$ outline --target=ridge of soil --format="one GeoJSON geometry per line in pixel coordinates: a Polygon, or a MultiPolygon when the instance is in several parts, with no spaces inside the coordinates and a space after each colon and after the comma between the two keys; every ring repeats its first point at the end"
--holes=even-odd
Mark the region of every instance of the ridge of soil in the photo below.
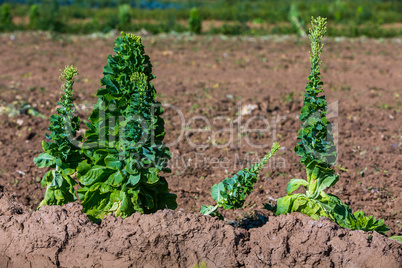
{"type": "Polygon", "coordinates": [[[353,231],[341,228],[326,218],[322,218],[316,221],[302,214],[297,213],[272,217],[263,227],[247,230],[233,227],[218,219],[202,215],[166,210],[149,215],[134,214],[125,219],[108,216],[98,225],[89,221],[81,211],[82,207],[76,203],[71,203],[64,206],[46,206],[39,211],[31,212],[24,206],[15,201],[10,194],[0,193],[0,267],[150,267],[192,267],[203,264],[207,267],[261,267],[265,266],[286,267],[399,267],[402,262],[402,243],[391,240],[375,232],[370,234],[362,231],[353,231]]]}

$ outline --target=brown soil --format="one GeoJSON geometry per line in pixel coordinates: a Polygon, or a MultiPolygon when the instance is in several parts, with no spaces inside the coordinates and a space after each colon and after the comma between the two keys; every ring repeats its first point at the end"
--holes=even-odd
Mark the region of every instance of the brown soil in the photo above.
{"type": "MultiPolygon", "coordinates": [[[[263,203],[272,203],[286,193],[286,184],[292,178],[305,178],[305,172],[293,150],[300,125],[298,121],[306,79],[309,70],[308,41],[299,39],[275,37],[267,38],[233,38],[160,35],[143,37],[143,39],[154,66],[155,82],[159,102],[176,106],[182,111],[187,127],[182,127],[179,115],[166,105],[165,112],[166,143],[173,143],[185,128],[185,137],[177,143],[169,146],[174,158],[171,162],[172,173],[167,175],[171,191],[178,195],[178,208],[172,219],[190,218],[191,226],[199,226],[196,221],[212,223],[231,238],[215,244],[234,243],[237,230],[198,215],[201,205],[213,203],[210,193],[211,186],[242,168],[239,159],[244,167],[262,156],[269,149],[250,146],[247,141],[270,145],[275,139],[283,146],[272,163],[262,172],[253,192],[247,199],[244,209],[233,211],[221,211],[230,220],[269,218],[268,226],[243,233],[250,236],[251,242],[243,242],[250,246],[255,242],[260,246],[268,240],[261,239],[253,240],[253,235],[263,230],[266,237],[275,225],[286,219],[288,225],[300,230],[314,222],[300,215],[272,218],[263,208],[263,203]],[[214,145],[227,144],[230,138],[228,132],[221,133],[214,139],[211,132],[191,133],[194,128],[205,128],[206,122],[200,121],[190,122],[191,117],[201,115],[211,121],[213,131],[234,125],[234,142],[221,149],[214,145]],[[239,127],[254,115],[269,119],[270,133],[239,133],[239,127]],[[256,110],[239,120],[238,103],[242,106],[249,104],[258,105],[256,110]],[[196,144],[205,144],[205,148],[195,148],[189,144],[189,140],[196,144]],[[220,167],[215,161],[224,162],[220,167]]],[[[400,178],[402,167],[401,99],[402,63],[401,40],[341,39],[325,40],[322,71],[328,103],[338,102],[338,116],[331,119],[338,127],[338,162],[336,167],[341,179],[329,192],[334,193],[355,210],[362,210],[381,219],[392,229],[386,235],[402,235],[402,182],[400,178]]],[[[41,152],[41,143],[49,123],[49,119],[28,115],[22,104],[27,104],[47,117],[54,113],[60,90],[59,69],[72,64],[78,67],[80,75],[75,85],[76,96],[80,118],[88,118],[108,54],[112,53],[114,37],[101,38],[66,36],[52,36],[35,33],[14,33],[0,36],[0,111],[8,111],[0,116],[0,190],[9,193],[30,210],[35,209],[46,191],[40,187],[40,180],[47,170],[36,168],[32,159],[41,152]],[[14,109],[15,117],[7,115],[14,109]]],[[[66,215],[74,214],[87,222],[74,205],[65,212],[59,208],[47,208],[40,212],[12,217],[12,221],[33,219],[42,213],[66,215]]],[[[236,255],[224,254],[228,265],[254,260],[267,261],[275,257],[235,251],[236,255]]],[[[202,261],[209,248],[195,257],[187,256],[188,261],[179,258],[183,265],[202,261]]],[[[364,234],[338,229],[326,237],[338,237],[339,231],[347,235],[343,239],[364,234]]],[[[256,119],[249,124],[252,129],[266,129],[265,121],[256,119]]],[[[323,261],[337,247],[331,246],[332,250],[318,252],[323,261]]],[[[43,242],[55,247],[61,241],[41,238],[43,242]]],[[[172,234],[187,231],[181,228],[164,232],[167,238],[172,234]]],[[[327,221],[321,221],[329,230],[336,228],[327,221]]],[[[129,221],[143,221],[136,214],[129,221]]],[[[166,259],[178,257],[171,250],[166,259]]],[[[298,254],[295,250],[294,261],[299,263],[298,254]]],[[[177,252],[184,252],[185,247],[178,246],[177,252]]],[[[193,243],[182,241],[191,249],[193,243]]],[[[341,264],[347,265],[346,254],[341,264]]],[[[43,254],[50,254],[45,246],[43,254]]],[[[312,261],[313,257],[306,257],[305,261],[312,261]]],[[[91,228],[101,228],[88,223],[91,228]]],[[[153,246],[144,242],[143,247],[153,246]]],[[[108,218],[105,227],[113,219],[108,218]]],[[[193,231],[188,231],[189,236],[194,235],[193,231]]],[[[150,216],[144,216],[145,223],[150,216]]],[[[60,232],[66,232],[61,225],[60,232]]],[[[263,254],[271,254],[262,249],[263,254]]],[[[333,263],[341,263],[330,258],[333,263]]]]}
{"type": "Polygon", "coordinates": [[[398,267],[402,261],[402,244],[375,233],[371,235],[362,231],[352,231],[343,229],[324,217],[318,221],[298,213],[290,215],[274,217],[263,227],[249,230],[234,228],[215,218],[201,215],[166,210],[150,215],[135,214],[124,220],[110,216],[106,217],[100,226],[89,221],[81,211],[82,207],[75,203],[62,206],[45,207],[33,213],[24,213],[27,209],[14,203],[8,196],[0,194],[0,267],[170,267],[193,267],[197,265],[206,265],[206,267],[262,267],[266,266],[285,267],[295,266],[302,267],[398,267]]]}

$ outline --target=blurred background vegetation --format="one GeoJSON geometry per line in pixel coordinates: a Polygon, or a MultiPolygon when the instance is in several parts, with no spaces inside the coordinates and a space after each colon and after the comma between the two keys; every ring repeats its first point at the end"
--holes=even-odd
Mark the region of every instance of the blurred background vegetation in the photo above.
{"type": "Polygon", "coordinates": [[[197,34],[254,35],[285,34],[297,34],[303,36],[308,28],[311,16],[322,16],[328,18],[328,35],[354,37],[359,36],[378,37],[402,37],[402,1],[398,0],[383,1],[379,0],[356,0],[352,1],[332,0],[310,0],[302,1],[280,0],[164,0],[155,1],[135,0],[130,1],[124,0],[44,0],[40,1],[30,0],[18,0],[10,1],[0,0],[0,31],[5,32],[14,31],[37,30],[53,31],[63,33],[86,34],[96,32],[107,32],[114,29],[135,32],[143,30],[153,34],[165,32],[193,32],[197,34]]]}

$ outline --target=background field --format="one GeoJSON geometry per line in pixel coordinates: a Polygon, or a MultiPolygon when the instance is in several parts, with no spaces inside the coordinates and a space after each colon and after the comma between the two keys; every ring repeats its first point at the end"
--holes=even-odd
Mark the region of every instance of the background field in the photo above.
{"type": "MultiPolygon", "coordinates": [[[[187,125],[185,132],[193,143],[208,145],[203,149],[194,149],[185,138],[170,147],[173,157],[171,164],[172,172],[167,178],[171,191],[178,195],[178,210],[197,213],[203,204],[211,204],[210,187],[241,168],[240,158],[246,166],[254,159],[262,157],[267,149],[256,149],[248,145],[246,139],[261,144],[271,144],[275,136],[282,148],[275,158],[277,162],[264,170],[242,210],[223,212],[228,219],[263,218],[269,214],[263,208],[263,203],[273,202],[285,194],[286,184],[292,178],[305,177],[304,171],[293,149],[300,124],[297,118],[300,112],[306,79],[309,69],[308,40],[287,36],[252,37],[198,36],[164,34],[155,36],[142,36],[154,67],[155,83],[158,94],[158,100],[165,104],[166,143],[170,143],[178,138],[182,129],[179,115],[168,104],[176,106],[183,112],[186,124],[194,116],[203,115],[212,122],[212,130],[227,128],[233,123],[237,142],[222,149],[215,146],[229,142],[229,133],[222,133],[212,142],[210,132],[190,134],[191,130],[207,127],[203,121],[196,121],[187,125]],[[267,133],[237,133],[239,108],[249,104],[258,108],[242,119],[243,123],[252,116],[260,116],[269,119],[271,132],[267,133]],[[215,157],[229,163],[217,168],[210,160],[215,157]],[[225,120],[212,120],[218,116],[226,116],[225,120]]],[[[338,125],[339,155],[336,168],[341,178],[332,191],[354,210],[362,209],[367,213],[383,219],[392,230],[387,234],[402,234],[402,203],[400,174],[402,170],[401,96],[402,66],[401,39],[378,40],[363,38],[354,39],[326,38],[325,43],[322,72],[328,103],[335,103],[339,112],[332,120],[338,125]]],[[[36,208],[45,193],[40,186],[40,179],[46,171],[35,166],[32,159],[41,152],[41,142],[49,124],[48,117],[54,113],[60,90],[59,69],[72,64],[78,68],[80,75],[77,80],[75,89],[80,118],[87,118],[96,99],[95,95],[108,54],[112,53],[113,41],[117,33],[112,32],[107,36],[63,36],[33,32],[29,33],[5,33],[0,36],[0,145],[0,190],[13,194],[18,200],[32,209],[36,208]]],[[[264,122],[256,119],[249,125],[254,129],[267,127],[264,122]]]]}
{"type": "Polygon", "coordinates": [[[302,29],[308,29],[311,16],[320,16],[327,17],[329,21],[328,36],[345,36],[394,37],[402,35],[402,2],[395,0],[390,1],[370,0],[343,1],[339,0],[334,1],[326,0],[322,1],[314,0],[305,1],[275,0],[270,1],[258,0],[245,1],[241,0],[229,0],[207,1],[194,0],[180,1],[169,0],[163,1],[149,1],[105,0],[101,1],[83,0],[68,1],[62,0],[51,0],[35,1],[31,0],[7,1],[2,0],[0,3],[11,3],[10,9],[11,21],[4,8],[0,13],[0,31],[29,30],[48,30],[65,33],[80,33],[107,32],[113,29],[129,31],[138,31],[143,29],[151,33],[172,32],[189,32],[188,23],[191,8],[197,7],[203,22],[203,34],[249,35],[298,34],[298,28],[290,22],[290,16],[297,18],[302,29]],[[124,8],[124,4],[130,4],[124,8]]]}

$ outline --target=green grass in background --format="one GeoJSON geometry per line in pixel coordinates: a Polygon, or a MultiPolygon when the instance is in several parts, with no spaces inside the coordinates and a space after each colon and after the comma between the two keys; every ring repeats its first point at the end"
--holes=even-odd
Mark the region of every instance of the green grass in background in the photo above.
{"type": "MultiPolygon", "coordinates": [[[[162,1],[143,1],[105,0],[101,1],[83,0],[77,0],[71,5],[64,5],[68,1],[44,0],[35,7],[27,4],[11,4],[10,16],[14,19],[12,24],[1,22],[0,31],[29,30],[49,30],[64,33],[70,33],[85,34],[95,32],[105,32],[115,29],[127,31],[137,31],[144,29],[151,33],[157,33],[174,31],[179,32],[190,32],[188,22],[192,8],[196,7],[203,22],[203,34],[248,35],[293,34],[301,34],[301,30],[307,30],[311,16],[320,16],[327,17],[329,22],[328,35],[354,37],[364,35],[370,37],[393,37],[402,36],[402,28],[399,24],[402,20],[402,1],[358,0],[354,1],[328,0],[293,1],[287,0],[252,0],[248,1],[240,0],[222,0],[214,1],[210,0],[162,1]],[[292,14],[296,14],[302,28],[298,27],[290,20],[292,14]],[[29,23],[31,17],[36,20],[29,23]]],[[[3,11],[7,13],[8,6],[3,11]]]]}

